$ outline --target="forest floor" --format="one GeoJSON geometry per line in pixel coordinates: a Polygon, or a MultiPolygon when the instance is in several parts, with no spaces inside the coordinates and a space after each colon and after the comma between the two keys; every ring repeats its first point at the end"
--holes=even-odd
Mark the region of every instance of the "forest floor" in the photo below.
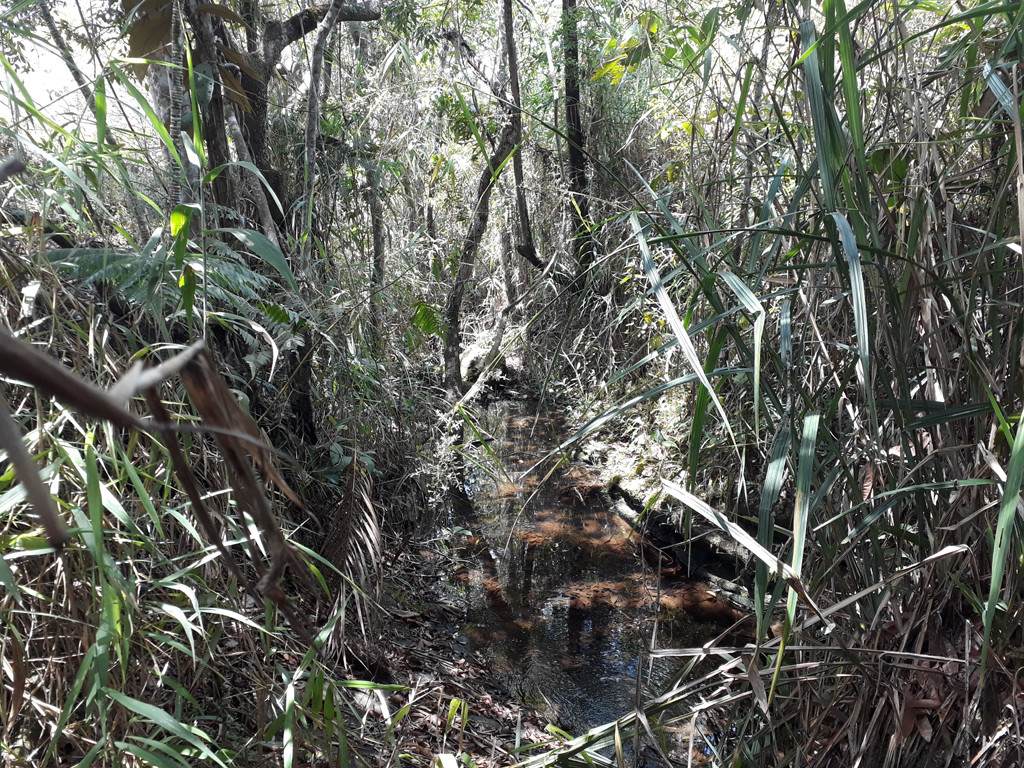
{"type": "Polygon", "coordinates": [[[483,768],[511,765],[525,758],[525,746],[550,744],[558,738],[547,730],[550,720],[524,703],[491,668],[481,652],[473,649],[463,631],[465,608],[458,603],[447,580],[459,566],[447,552],[420,550],[404,555],[389,576],[390,583],[401,586],[404,598],[392,598],[391,619],[366,655],[373,658],[372,668],[381,670],[378,680],[406,688],[395,692],[375,691],[359,692],[356,703],[365,714],[359,734],[349,735],[351,748],[361,766],[402,765],[430,768],[438,755],[449,754],[483,768]]]}

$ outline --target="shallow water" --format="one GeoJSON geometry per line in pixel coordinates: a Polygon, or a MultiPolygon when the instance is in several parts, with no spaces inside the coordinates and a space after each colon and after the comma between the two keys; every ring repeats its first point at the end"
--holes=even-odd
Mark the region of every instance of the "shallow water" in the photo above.
{"type": "Polygon", "coordinates": [[[466,637],[483,653],[514,695],[538,709],[545,710],[565,729],[577,734],[632,710],[638,695],[650,694],[668,674],[667,668],[652,668],[643,660],[645,643],[655,639],[658,645],[703,643],[715,630],[685,622],[654,622],[660,591],[656,576],[644,565],[628,523],[615,513],[592,477],[573,465],[552,470],[552,461],[526,472],[562,439],[562,426],[556,417],[533,415],[534,403],[499,401],[477,416],[476,429],[487,437],[487,444],[467,449],[466,491],[470,501],[451,522],[470,533],[458,532],[468,567],[458,575],[467,599],[466,637]]]}

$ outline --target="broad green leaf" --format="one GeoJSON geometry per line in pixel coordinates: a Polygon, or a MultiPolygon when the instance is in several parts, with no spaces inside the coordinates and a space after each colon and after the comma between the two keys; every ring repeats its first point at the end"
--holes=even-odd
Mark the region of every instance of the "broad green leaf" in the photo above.
{"type": "Polygon", "coordinates": [[[249,229],[233,227],[210,230],[215,234],[222,233],[232,235],[241,243],[253,253],[261,258],[277,271],[294,290],[298,290],[297,283],[284,255],[279,248],[262,233],[249,229]]]}
{"type": "Polygon", "coordinates": [[[131,714],[143,718],[196,748],[209,760],[223,768],[229,768],[218,756],[211,751],[206,741],[206,735],[198,729],[184,724],[163,709],[154,705],[129,696],[117,690],[107,688],[102,692],[114,701],[120,704],[131,714]]]}

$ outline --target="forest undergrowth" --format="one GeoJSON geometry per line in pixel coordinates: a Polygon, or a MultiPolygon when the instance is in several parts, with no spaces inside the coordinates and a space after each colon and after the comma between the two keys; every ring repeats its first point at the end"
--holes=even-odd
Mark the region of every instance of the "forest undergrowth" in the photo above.
{"type": "Polygon", "coordinates": [[[0,586],[0,747],[5,765],[531,765],[745,765],[1014,766],[1024,763],[1023,525],[1024,409],[1022,3],[702,4],[484,4],[441,10],[402,3],[258,8],[252,3],[98,3],[94,16],[57,3],[21,1],[0,10],[0,188],[0,586]],[[633,712],[583,734],[563,734],[493,687],[483,661],[450,645],[460,610],[438,587],[449,552],[437,539],[466,442],[489,443],[471,416],[482,391],[511,385],[561,407],[576,426],[558,452],[589,457],[640,497],[644,520],[669,521],[681,538],[712,529],[750,556],[742,582],[754,641],[740,645],[729,632],[701,648],[647,648],[646,655],[682,659],[679,678],[633,712]]]}

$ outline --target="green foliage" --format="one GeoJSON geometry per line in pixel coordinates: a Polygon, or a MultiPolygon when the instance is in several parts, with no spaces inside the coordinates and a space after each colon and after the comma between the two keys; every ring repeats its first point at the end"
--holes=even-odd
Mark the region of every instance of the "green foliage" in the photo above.
{"type": "MultiPolygon", "coordinates": [[[[614,428],[620,440],[631,408],[641,431],[676,438],[649,498],[665,491],[755,555],[752,598],[761,653],[751,658],[723,649],[719,675],[736,665],[744,682],[711,694],[715,674],[681,679],[644,710],[649,722],[676,729],[713,706],[730,729],[718,734],[713,763],[765,765],[803,749],[812,728],[823,742],[840,734],[819,723],[802,723],[792,703],[812,696],[860,702],[856,680],[872,679],[909,697],[910,677],[877,661],[874,651],[908,647],[880,628],[891,625],[972,662],[958,667],[964,675],[1014,656],[1024,610],[1018,589],[1023,541],[1009,521],[1017,503],[1020,435],[1002,413],[1020,413],[1024,383],[1015,367],[1024,329],[1015,319],[1020,278],[1007,249],[1024,225],[1000,209],[1001,191],[1016,183],[1015,148],[1008,145],[1020,103],[1008,98],[1012,75],[996,58],[1016,45],[991,5],[936,19],[937,8],[921,8],[907,31],[881,4],[846,7],[841,1],[824,4],[822,18],[799,18],[799,39],[787,37],[782,7],[728,19],[711,12],[700,26],[675,32],[693,41],[659,60],[668,25],[643,20],[609,45],[595,78],[654,84],[648,101],[672,150],[638,176],[644,195],[631,219],[634,258],[648,273],[647,291],[622,310],[619,327],[646,328],[651,336],[608,377],[609,386],[632,383],[616,402],[590,414],[574,439],[614,428]],[[920,70],[936,72],[927,99],[892,89],[893,77],[915,77],[920,70]],[[789,48],[802,80],[770,57],[779,45],[789,48]],[[986,577],[967,580],[967,550],[979,554],[986,577]],[[751,52],[739,69],[720,49],[724,44],[751,52]],[[982,131],[974,112],[986,90],[989,109],[982,131]],[[755,18],[769,26],[763,38],[742,26],[755,18]],[[942,122],[943,130],[926,135],[919,126],[942,122]],[[678,375],[677,349],[683,351],[687,375],[678,375]],[[948,179],[963,178],[964,186],[950,193],[948,179]],[[863,33],[868,20],[880,31],[872,38],[863,33]]],[[[857,707],[844,708],[845,738],[862,738],[861,750],[804,753],[811,762],[844,759],[921,765],[943,723],[928,711],[896,706],[885,716],[898,725],[888,756],[868,720],[857,720],[857,707]]],[[[611,723],[532,762],[535,766],[565,759],[581,765],[614,736],[611,723]]],[[[967,700],[946,692],[961,725],[969,719],[967,700]]],[[[617,728],[641,727],[625,716],[617,728]]],[[[984,696],[999,697],[990,678],[984,696]]]]}
{"type": "MultiPolygon", "coordinates": [[[[1021,6],[825,2],[809,12],[776,3],[694,7],[589,5],[581,20],[592,231],[599,250],[587,275],[568,277],[563,124],[556,6],[516,6],[526,118],[521,154],[542,269],[536,270],[485,231],[462,327],[487,349],[499,321],[521,385],[574,410],[576,433],[561,449],[605,431],[642,454],[652,493],[753,553],[748,634],[703,649],[658,649],[677,658],[681,675],[638,712],[565,742],[528,764],[609,764],[633,732],[691,734],[687,756],[716,764],[997,762],[989,737],[1011,709],[1022,627],[1019,495],[1024,463],[1019,189],[1021,6]],[[827,718],[806,703],[826,700],[827,718]]],[[[205,336],[221,358],[232,386],[280,449],[296,455],[309,510],[335,510],[357,545],[334,558],[302,547],[316,584],[346,583],[318,639],[334,638],[352,614],[372,624],[368,606],[341,576],[369,575],[393,499],[381,495],[429,469],[450,483],[434,408],[458,419],[471,404],[441,408],[430,393],[445,304],[476,201],[472,196],[503,105],[489,97],[491,73],[471,71],[438,32],[455,25],[484,61],[497,60],[494,3],[386,7],[387,54],[334,45],[334,75],[316,126],[329,151],[307,169],[302,99],[272,78],[267,96],[280,186],[249,161],[209,168],[201,123],[226,72],[188,61],[189,113],[171,127],[138,78],[167,66],[149,58],[169,38],[170,3],[123,4],[128,61],[102,60],[88,110],[49,106],[26,75],[26,50],[51,46],[28,1],[0,10],[1,142],[33,169],[4,188],[4,205],[27,212],[20,222],[3,222],[0,307],[15,332],[101,381],[164,344],[205,336]],[[275,232],[249,208],[252,178],[269,194],[269,208],[299,215],[275,232]],[[229,179],[240,198],[235,211],[209,205],[211,186],[229,179]],[[293,405],[304,397],[317,440],[298,438],[293,405]],[[169,179],[188,188],[187,203],[164,199],[169,179]],[[383,281],[369,280],[378,250],[385,255],[383,281]],[[54,229],[76,246],[52,249],[54,229]]],[[[72,543],[58,561],[10,468],[0,473],[0,612],[9,700],[21,697],[23,736],[13,752],[26,765],[75,758],[87,764],[244,765],[272,749],[283,764],[350,763],[351,690],[261,604],[249,604],[171,478],[165,443],[93,424],[8,380],[19,426],[72,533],[72,543]],[[251,660],[245,681],[229,666],[236,653],[251,660]],[[325,733],[326,747],[302,747],[308,731],[325,733]],[[50,718],[35,731],[25,712],[50,718]]],[[[249,511],[236,507],[216,447],[200,434],[180,435],[218,509],[227,552],[257,553],[249,511]]],[[[449,696],[440,706],[439,739],[462,742],[472,702],[449,696]]],[[[396,749],[413,711],[406,704],[381,729],[379,742],[396,749]]],[[[242,28],[233,8],[206,3],[197,12],[242,28]]],[[[165,388],[167,410],[191,414],[182,393],[165,388]]],[[[333,521],[320,531],[303,517],[303,536],[328,538],[333,521]]]]}

